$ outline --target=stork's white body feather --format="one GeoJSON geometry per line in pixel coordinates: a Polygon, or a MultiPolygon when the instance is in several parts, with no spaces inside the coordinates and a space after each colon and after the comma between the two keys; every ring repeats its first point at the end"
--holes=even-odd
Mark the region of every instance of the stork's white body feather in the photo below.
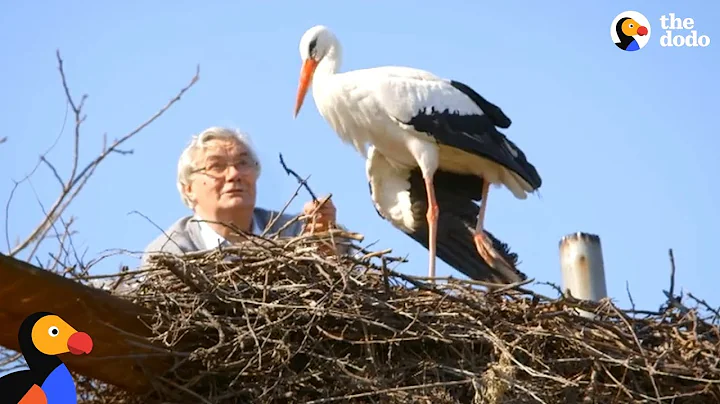
{"type": "Polygon", "coordinates": [[[366,161],[366,173],[371,189],[371,195],[373,203],[380,214],[394,225],[404,231],[410,233],[414,232],[416,223],[411,211],[412,203],[410,195],[409,169],[392,164],[384,155],[371,145],[368,151],[368,157],[366,161]]]}
{"type": "MultiPolygon", "coordinates": [[[[424,173],[433,173],[438,167],[461,174],[471,174],[483,177],[486,181],[496,184],[505,184],[518,199],[524,199],[533,188],[518,175],[502,166],[487,159],[452,147],[440,145],[430,136],[406,124],[417,114],[425,110],[448,111],[462,115],[482,115],[483,111],[467,96],[453,87],[448,81],[423,70],[406,67],[390,66],[358,70],[332,75],[331,66],[323,66],[324,60],[318,66],[313,85],[313,97],[319,112],[343,141],[353,145],[364,157],[368,157],[367,145],[372,144],[385,156],[390,165],[410,168],[418,165],[424,173]]],[[[512,154],[518,153],[509,145],[505,145],[512,154]]]]}

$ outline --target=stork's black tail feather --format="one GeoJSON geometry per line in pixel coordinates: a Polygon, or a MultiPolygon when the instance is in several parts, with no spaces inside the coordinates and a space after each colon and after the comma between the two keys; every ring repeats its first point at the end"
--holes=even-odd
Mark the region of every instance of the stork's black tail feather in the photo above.
{"type": "MultiPolygon", "coordinates": [[[[474,241],[474,234],[479,206],[472,201],[480,199],[483,181],[477,177],[459,175],[440,171],[435,174],[435,188],[436,200],[439,206],[437,249],[437,256],[449,265],[474,280],[505,284],[519,282],[527,279],[527,275],[516,269],[494,268],[478,254],[474,241]]],[[[416,223],[424,223],[413,233],[408,234],[427,249],[429,236],[425,215],[427,211],[427,198],[421,173],[416,170],[411,173],[410,180],[413,184],[411,197],[413,214],[416,223]]],[[[486,230],[485,232],[491,239],[494,247],[508,263],[515,267],[518,261],[518,255],[510,250],[510,247],[486,230]]]]}
{"type": "Polygon", "coordinates": [[[507,243],[501,241],[497,238],[491,233],[485,229],[485,233],[489,236],[492,241],[494,247],[505,259],[509,263],[513,266],[517,266],[518,262],[518,254],[512,251],[507,243]]]}

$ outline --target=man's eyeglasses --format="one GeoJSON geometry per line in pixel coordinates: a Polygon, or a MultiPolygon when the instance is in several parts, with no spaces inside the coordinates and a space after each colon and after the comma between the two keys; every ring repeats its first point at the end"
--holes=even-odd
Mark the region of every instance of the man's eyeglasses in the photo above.
{"type": "Polygon", "coordinates": [[[253,170],[257,167],[257,163],[250,158],[246,157],[235,161],[220,159],[213,160],[208,163],[204,167],[194,170],[193,173],[200,172],[204,172],[210,175],[217,176],[221,176],[227,173],[228,168],[233,166],[241,173],[247,172],[253,170]]]}

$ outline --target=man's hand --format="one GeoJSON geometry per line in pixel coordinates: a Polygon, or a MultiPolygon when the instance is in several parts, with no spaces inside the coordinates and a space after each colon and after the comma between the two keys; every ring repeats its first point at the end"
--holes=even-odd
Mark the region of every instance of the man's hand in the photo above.
{"type": "Polygon", "coordinates": [[[327,197],[321,198],[316,202],[310,201],[305,204],[303,210],[303,214],[311,216],[306,219],[306,224],[304,229],[304,233],[314,233],[327,231],[335,226],[336,222],[336,209],[330,198],[327,197]],[[317,207],[322,203],[323,206],[317,207]],[[325,200],[327,202],[321,203],[325,200]]]}

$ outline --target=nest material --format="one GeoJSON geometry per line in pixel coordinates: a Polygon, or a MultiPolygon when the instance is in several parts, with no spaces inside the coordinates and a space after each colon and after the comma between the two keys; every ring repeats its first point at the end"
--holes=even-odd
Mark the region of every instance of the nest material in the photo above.
{"type": "Polygon", "coordinates": [[[439,284],[428,283],[386,269],[387,257],[377,252],[361,258],[320,254],[316,236],[292,239],[252,240],[233,248],[184,257],[159,256],[151,262],[155,269],[131,297],[156,313],[148,321],[157,336],[152,343],[174,350],[178,365],[166,374],[156,376],[152,393],[136,398],[112,386],[103,386],[92,394],[106,402],[309,403],[350,402],[396,403],[655,402],[718,402],[720,398],[720,370],[718,366],[718,328],[699,319],[693,311],[683,313],[671,308],[656,314],[632,315],[609,302],[593,303],[567,298],[551,299],[517,287],[486,292],[469,282],[453,280],[439,284]],[[577,309],[594,313],[596,317],[579,315],[577,309]]]}

